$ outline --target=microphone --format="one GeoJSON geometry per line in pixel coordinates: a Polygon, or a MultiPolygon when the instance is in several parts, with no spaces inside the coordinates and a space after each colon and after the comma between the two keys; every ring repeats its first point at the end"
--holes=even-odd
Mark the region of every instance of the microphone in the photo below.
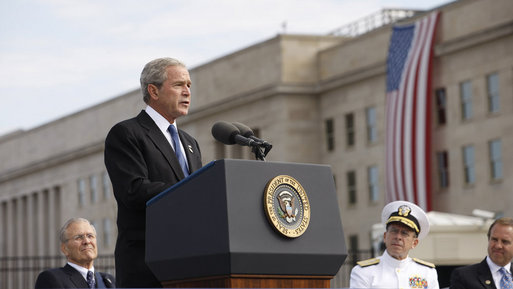
{"type": "Polygon", "coordinates": [[[266,141],[258,138],[254,135],[253,131],[247,126],[243,124],[238,122],[234,122],[233,125],[237,127],[243,136],[253,140],[259,145],[254,147],[253,148],[253,152],[255,153],[255,157],[261,160],[265,160],[265,157],[269,152],[272,148],[272,145],[266,141]]]}
{"type": "Polygon", "coordinates": [[[228,145],[239,144],[239,145],[252,147],[252,151],[255,155],[255,159],[265,161],[265,157],[272,147],[272,145],[265,141],[255,137],[253,132],[250,128],[243,124],[239,123],[231,123],[223,121],[219,121],[214,124],[211,130],[214,138],[220,142],[228,145]]]}
{"type": "Polygon", "coordinates": [[[252,147],[254,146],[258,146],[258,143],[252,139],[243,136],[238,128],[234,125],[230,123],[223,121],[219,121],[214,124],[212,128],[212,134],[214,138],[224,144],[230,145],[237,144],[244,146],[248,146],[252,147]]]}
{"type": "Polygon", "coordinates": [[[238,122],[234,122],[233,125],[238,128],[240,132],[244,137],[249,138],[257,142],[267,148],[268,147],[272,147],[272,145],[266,141],[258,138],[254,135],[254,133],[251,128],[243,124],[238,122]]]}

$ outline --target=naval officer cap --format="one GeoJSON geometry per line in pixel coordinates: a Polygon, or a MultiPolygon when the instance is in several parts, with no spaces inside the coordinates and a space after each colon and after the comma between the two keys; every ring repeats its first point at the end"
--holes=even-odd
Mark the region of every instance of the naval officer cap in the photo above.
{"type": "Polygon", "coordinates": [[[381,216],[382,223],[386,228],[389,223],[396,222],[400,222],[406,225],[414,230],[417,234],[419,240],[423,239],[428,233],[430,228],[429,222],[426,214],[421,208],[414,204],[406,201],[395,201],[390,203],[389,203],[383,208],[381,216]]]}

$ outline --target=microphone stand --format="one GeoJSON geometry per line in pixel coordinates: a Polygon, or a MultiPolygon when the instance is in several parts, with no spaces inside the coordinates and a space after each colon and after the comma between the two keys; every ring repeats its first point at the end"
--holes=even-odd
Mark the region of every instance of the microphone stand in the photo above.
{"type": "Polygon", "coordinates": [[[252,149],[252,151],[255,155],[255,159],[258,160],[265,161],[265,157],[264,152],[263,152],[261,147],[259,146],[253,146],[252,149]]]}
{"type": "Polygon", "coordinates": [[[265,157],[271,149],[273,145],[266,143],[267,144],[257,143],[256,144],[252,146],[252,151],[255,155],[255,159],[258,160],[265,161],[265,157]]]}

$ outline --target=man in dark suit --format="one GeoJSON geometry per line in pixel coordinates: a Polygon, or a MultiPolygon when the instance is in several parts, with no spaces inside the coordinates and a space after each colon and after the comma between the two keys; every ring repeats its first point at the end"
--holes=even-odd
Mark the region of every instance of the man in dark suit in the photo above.
{"type": "Polygon", "coordinates": [[[35,288],[113,288],[115,283],[114,277],[109,274],[99,272],[95,272],[93,263],[97,256],[97,252],[96,231],[94,227],[88,220],[81,218],[74,218],[67,221],[60,230],[61,251],[67,257],[67,263],[64,267],[45,270],[39,274],[35,284],[35,288]]]}
{"type": "Polygon", "coordinates": [[[140,80],[143,97],[147,107],[134,118],[120,122],[110,130],[105,143],[105,164],[109,174],[118,206],[118,215],[117,219],[118,235],[115,252],[117,287],[162,287],[145,263],[145,242],[146,202],[161,192],[183,179],[190,173],[202,167],[199,145],[194,138],[182,130],[178,130],[179,139],[173,137],[173,129],[176,133],[176,119],[187,114],[191,99],[191,81],[189,73],[185,65],[177,60],[169,58],[160,58],[149,62],[142,71],[140,80]]]}
{"type": "Polygon", "coordinates": [[[467,266],[457,268],[452,272],[450,289],[498,289],[511,288],[512,283],[511,278],[512,266],[511,262],[513,258],[513,218],[500,218],[493,222],[488,231],[488,256],[482,262],[467,266]]]}

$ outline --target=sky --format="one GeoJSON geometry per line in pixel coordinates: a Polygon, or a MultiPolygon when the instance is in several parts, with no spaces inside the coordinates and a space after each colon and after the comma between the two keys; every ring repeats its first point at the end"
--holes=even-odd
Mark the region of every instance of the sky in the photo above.
{"type": "Polygon", "coordinates": [[[342,26],[376,13],[385,8],[399,8],[427,10],[447,3],[451,0],[252,0],[0,0],[0,136],[19,129],[28,130],[139,88],[139,77],[144,64],[157,57],[171,57],[179,59],[192,68],[281,34],[302,34],[325,35],[342,26]]]}

